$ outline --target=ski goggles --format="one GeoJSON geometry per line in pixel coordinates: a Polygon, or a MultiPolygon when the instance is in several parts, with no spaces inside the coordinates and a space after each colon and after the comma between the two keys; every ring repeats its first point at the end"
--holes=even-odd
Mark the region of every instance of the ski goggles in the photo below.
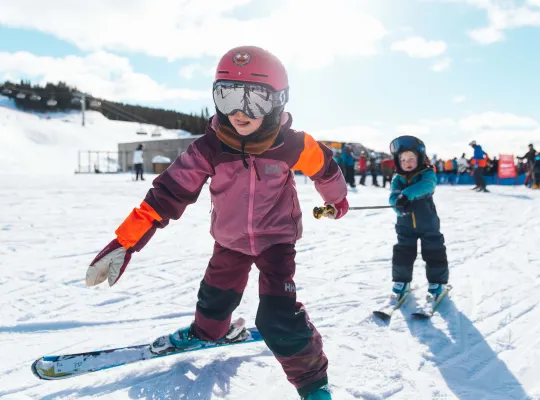
{"type": "Polygon", "coordinates": [[[263,84],[228,81],[219,81],[214,84],[213,91],[213,97],[215,105],[220,112],[226,115],[231,115],[239,111],[242,112],[252,119],[261,118],[271,113],[274,108],[285,105],[288,100],[288,90],[276,91],[269,87],[263,84]]]}
{"type": "Polygon", "coordinates": [[[393,140],[390,145],[390,152],[395,155],[407,150],[412,150],[414,149],[420,151],[421,153],[425,152],[425,146],[423,142],[417,138],[413,136],[402,136],[393,140]]]}

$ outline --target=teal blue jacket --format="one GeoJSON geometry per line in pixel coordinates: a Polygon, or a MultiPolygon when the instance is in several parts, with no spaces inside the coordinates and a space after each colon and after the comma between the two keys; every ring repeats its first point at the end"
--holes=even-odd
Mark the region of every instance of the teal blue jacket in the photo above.
{"type": "Polygon", "coordinates": [[[395,206],[397,199],[401,193],[406,196],[412,203],[412,214],[403,216],[398,209],[394,209],[398,215],[398,225],[404,225],[412,229],[423,231],[439,230],[440,223],[432,196],[435,190],[437,183],[436,175],[431,167],[427,167],[410,176],[397,174],[392,181],[391,190],[391,194],[389,200],[390,205],[395,206]]]}

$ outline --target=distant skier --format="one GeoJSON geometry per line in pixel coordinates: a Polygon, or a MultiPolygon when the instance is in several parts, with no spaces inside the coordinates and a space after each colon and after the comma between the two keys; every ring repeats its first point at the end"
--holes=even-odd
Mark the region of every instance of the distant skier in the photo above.
{"type": "Polygon", "coordinates": [[[461,175],[467,173],[470,167],[469,164],[468,159],[467,161],[466,157],[464,152],[461,157],[458,161],[458,174],[461,175]]]}
{"type": "Polygon", "coordinates": [[[356,188],[355,179],[355,169],[354,171],[355,161],[354,156],[351,147],[345,144],[342,151],[342,162],[344,166],[345,172],[345,181],[349,184],[351,188],[356,188]]]}
{"type": "Polygon", "coordinates": [[[140,175],[141,180],[144,181],[143,174],[143,161],[144,163],[143,154],[143,145],[139,144],[133,155],[133,164],[135,169],[136,175],[136,180],[138,180],[140,175]]]}
{"type": "Polygon", "coordinates": [[[531,187],[534,186],[534,179],[535,159],[537,153],[532,143],[528,145],[529,150],[523,157],[517,156],[518,160],[526,160],[526,164],[528,168],[527,176],[525,182],[525,186],[531,187]]]}
{"type": "Polygon", "coordinates": [[[410,283],[413,277],[413,266],[417,256],[417,241],[421,241],[422,257],[426,263],[426,275],[429,283],[427,301],[434,301],[444,291],[444,285],[448,283],[449,273],[444,237],[440,231],[440,223],[433,199],[437,179],[432,167],[427,165],[425,144],[414,136],[401,136],[391,141],[390,150],[395,162],[397,173],[392,182],[392,190],[389,201],[392,206],[401,207],[395,209],[398,216],[396,226],[398,242],[393,248],[392,271],[392,277],[394,284],[392,289],[393,295],[390,301],[396,301],[410,289],[410,283]]]}
{"type": "Polygon", "coordinates": [[[361,152],[358,163],[358,169],[360,176],[360,185],[365,186],[365,183],[367,171],[367,155],[366,151],[361,151],[361,152]]]}
{"type": "Polygon", "coordinates": [[[529,151],[523,156],[522,157],[518,156],[517,158],[520,160],[526,160],[530,170],[534,169],[536,153],[537,153],[535,149],[534,150],[534,146],[532,143],[528,145],[529,151]]]}
{"type": "Polygon", "coordinates": [[[381,187],[380,186],[377,179],[378,170],[377,163],[377,158],[375,153],[371,153],[370,161],[370,165],[369,167],[372,177],[372,185],[377,187],[381,187]]]}
{"type": "Polygon", "coordinates": [[[298,170],[311,178],[325,202],[334,206],[333,218],[339,219],[348,212],[347,187],[342,173],[332,156],[332,151],[305,133],[291,129],[292,117],[283,111],[288,99],[288,78],[282,63],[272,54],[260,48],[248,46],[235,48],[227,52],[219,62],[213,87],[213,96],[216,112],[207,125],[205,135],[191,143],[187,151],[181,154],[167,170],[157,177],[141,205],[132,212],[116,231],[117,238],[102,250],[89,267],[86,278],[87,285],[96,285],[107,279],[110,285],[114,285],[124,272],[133,253],[142,249],[158,228],[164,228],[171,219],[179,219],[188,205],[196,201],[205,182],[211,176],[210,191],[213,205],[211,233],[216,243],[199,291],[194,323],[190,326],[157,339],[152,346],[152,352],[160,354],[196,345],[202,341],[238,341],[244,339],[245,330],[236,332],[231,325],[231,315],[240,303],[253,263],[260,269],[259,284],[260,300],[255,323],[266,343],[281,364],[289,381],[295,386],[303,400],[331,400],[327,375],[328,361],[323,351],[321,336],[309,319],[304,306],[297,301],[295,282],[295,244],[302,234],[301,212],[295,186],[293,170],[298,170]]]}
{"type": "Polygon", "coordinates": [[[472,165],[474,170],[473,175],[476,186],[472,189],[481,192],[489,192],[487,189],[487,185],[485,181],[484,176],[485,169],[487,165],[488,155],[483,150],[481,146],[476,143],[475,139],[468,144],[474,149],[474,156],[473,154],[472,165]]]}
{"type": "Polygon", "coordinates": [[[381,161],[381,174],[383,177],[383,188],[385,188],[387,182],[391,185],[392,180],[396,169],[394,160],[390,158],[386,158],[381,161]]]}
{"type": "Polygon", "coordinates": [[[532,173],[534,178],[532,189],[540,189],[540,153],[539,153],[535,156],[532,173]]]}

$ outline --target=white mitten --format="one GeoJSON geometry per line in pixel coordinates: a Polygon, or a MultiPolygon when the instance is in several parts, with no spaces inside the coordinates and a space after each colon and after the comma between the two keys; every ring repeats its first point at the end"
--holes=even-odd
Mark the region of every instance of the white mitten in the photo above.
{"type": "Polygon", "coordinates": [[[88,268],[86,274],[86,285],[91,286],[97,285],[103,282],[107,279],[110,286],[113,286],[119,279],[122,275],[130,260],[132,252],[127,251],[116,239],[112,241],[97,255],[88,268]]]}

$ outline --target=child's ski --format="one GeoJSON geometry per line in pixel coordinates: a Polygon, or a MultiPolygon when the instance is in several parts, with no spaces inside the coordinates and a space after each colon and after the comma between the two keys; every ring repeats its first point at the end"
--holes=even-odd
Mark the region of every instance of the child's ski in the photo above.
{"type": "Polygon", "coordinates": [[[198,346],[187,349],[170,352],[160,355],[153,354],[150,350],[150,344],[139,345],[105,350],[92,351],[83,353],[42,357],[34,362],[31,367],[33,374],[40,379],[49,380],[55,380],[64,379],[106,369],[117,367],[135,362],[211,348],[256,342],[262,341],[262,337],[256,328],[248,328],[249,337],[243,341],[219,343],[217,342],[205,342],[198,346]]]}
{"type": "Polygon", "coordinates": [[[436,297],[429,293],[428,294],[424,303],[418,306],[417,310],[412,314],[415,317],[423,319],[431,318],[433,316],[442,300],[444,299],[452,288],[452,285],[446,285],[443,291],[440,295],[436,297]]]}
{"type": "Polygon", "coordinates": [[[402,305],[408,297],[411,291],[412,290],[407,290],[403,295],[399,296],[393,292],[391,297],[387,304],[377,310],[373,310],[373,314],[383,319],[390,319],[393,313],[402,306],[402,305]]]}

